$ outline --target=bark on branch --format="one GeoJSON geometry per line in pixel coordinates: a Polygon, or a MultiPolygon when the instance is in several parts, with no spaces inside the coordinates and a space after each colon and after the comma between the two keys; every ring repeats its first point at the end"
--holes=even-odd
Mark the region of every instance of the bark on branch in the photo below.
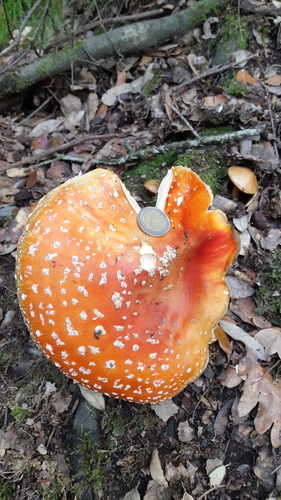
{"type": "Polygon", "coordinates": [[[219,13],[227,1],[223,0],[202,0],[195,3],[187,9],[181,11],[176,14],[158,19],[145,21],[118,28],[106,33],[75,42],[73,47],[68,46],[63,50],[49,55],[15,71],[4,74],[0,81],[0,98],[10,93],[19,92],[48,77],[70,70],[72,64],[77,66],[81,60],[92,60],[135,53],[149,47],[155,47],[170,40],[173,40],[184,35],[204,21],[210,14],[219,13]]]}

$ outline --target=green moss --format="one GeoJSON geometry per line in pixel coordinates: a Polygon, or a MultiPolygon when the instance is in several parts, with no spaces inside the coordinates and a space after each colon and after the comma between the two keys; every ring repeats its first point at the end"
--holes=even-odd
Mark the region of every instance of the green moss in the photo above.
{"type": "Polygon", "coordinates": [[[179,156],[175,164],[185,166],[196,172],[203,181],[209,186],[214,194],[220,190],[222,181],[227,172],[227,159],[226,154],[222,151],[216,151],[192,150],[194,151],[189,151],[182,155],[179,156]]]}
{"type": "Polygon", "coordinates": [[[156,179],[161,180],[166,174],[169,168],[174,165],[177,158],[177,153],[169,150],[168,152],[155,156],[152,160],[140,163],[140,164],[129,169],[124,172],[121,177],[126,186],[133,196],[141,197],[145,204],[154,204],[156,197],[149,196],[143,185],[146,180],[151,179],[156,179]]]}
{"type": "Polygon", "coordinates": [[[236,131],[237,130],[233,127],[229,125],[224,125],[226,126],[218,126],[209,128],[205,128],[201,133],[201,136],[207,137],[214,136],[223,135],[228,133],[232,133],[236,131]]]}
{"type": "Polygon", "coordinates": [[[13,489],[12,485],[1,480],[0,481],[0,499],[3,500],[10,500],[13,498],[14,498],[15,493],[13,490],[13,489]]]}
{"type": "Polygon", "coordinates": [[[118,491],[122,490],[127,491],[132,488],[136,477],[144,467],[148,466],[147,460],[152,450],[152,444],[158,433],[161,425],[158,418],[151,410],[139,412],[130,405],[121,401],[109,400],[105,413],[90,409],[94,418],[98,421],[102,443],[98,444],[94,441],[91,435],[82,431],[80,435],[80,441],[76,451],[81,457],[79,461],[79,481],[80,491],[87,488],[98,499],[108,498],[114,489],[114,485],[118,482],[118,491]]]}
{"type": "Polygon", "coordinates": [[[257,314],[264,315],[275,325],[281,327],[281,305],[280,286],[281,264],[281,249],[276,249],[270,253],[268,257],[264,259],[263,263],[262,263],[258,277],[260,282],[260,285],[257,291],[256,306],[257,304],[256,312],[257,314]]]}
{"type": "Polygon", "coordinates": [[[146,97],[148,97],[159,88],[160,85],[162,80],[162,76],[160,70],[155,68],[152,71],[152,78],[147,82],[142,90],[142,94],[146,97]]]}
{"type": "Polygon", "coordinates": [[[230,14],[226,16],[224,20],[219,33],[220,41],[227,43],[231,39],[236,39],[238,44],[238,49],[243,50],[247,48],[248,29],[246,20],[236,14],[230,14]]]}
{"type": "Polygon", "coordinates": [[[227,92],[231,95],[238,97],[244,96],[247,92],[247,88],[246,85],[241,82],[236,81],[233,77],[227,77],[222,81],[222,85],[227,92]]]}

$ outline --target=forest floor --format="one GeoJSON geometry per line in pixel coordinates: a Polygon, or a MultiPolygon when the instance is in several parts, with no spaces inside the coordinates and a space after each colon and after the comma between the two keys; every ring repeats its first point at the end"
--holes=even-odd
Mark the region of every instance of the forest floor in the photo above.
{"type": "MultiPolygon", "coordinates": [[[[82,63],[72,75],[62,74],[38,84],[19,95],[6,98],[0,118],[0,196],[0,321],[0,500],[116,500],[244,500],[276,500],[281,498],[281,378],[281,301],[280,297],[281,241],[280,149],[281,74],[279,37],[280,17],[262,12],[248,0],[239,12],[233,0],[224,13],[218,13],[183,38],[130,56],[82,63]],[[93,409],[85,402],[77,385],[63,375],[39,350],[31,339],[20,313],[14,277],[17,244],[29,214],[41,197],[66,180],[100,166],[115,170],[141,206],[154,205],[158,183],[170,167],[181,163],[197,172],[215,193],[214,206],[223,210],[240,237],[240,249],[227,275],[230,297],[230,304],[216,341],[210,344],[210,360],[203,374],[173,399],[173,403],[160,410],[148,404],[138,404],[106,397],[104,410],[93,409]],[[240,189],[234,186],[228,174],[229,166],[240,167],[240,189]],[[248,187],[248,174],[251,170],[253,187],[248,187]],[[163,144],[174,146],[167,151],[160,150],[163,144]],[[198,141],[198,147],[190,147],[190,140],[198,141]],[[202,136],[210,142],[202,146],[202,136]],[[247,130],[241,137],[237,132],[247,130]]],[[[170,15],[194,2],[157,0],[151,3],[141,2],[108,2],[99,14],[104,18],[132,14],[162,8],[162,16],[170,15]]],[[[96,13],[87,11],[84,15],[90,23],[96,13]]],[[[270,8],[272,2],[259,2],[270,8]]]]}

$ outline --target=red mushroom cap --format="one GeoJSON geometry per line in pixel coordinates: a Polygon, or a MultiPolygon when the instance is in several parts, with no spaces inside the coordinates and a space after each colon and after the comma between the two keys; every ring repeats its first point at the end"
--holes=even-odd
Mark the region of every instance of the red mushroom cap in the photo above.
{"type": "Polygon", "coordinates": [[[89,389],[135,402],[161,402],[175,395],[202,373],[208,360],[208,345],[212,338],[212,331],[227,308],[229,296],[223,275],[235,256],[236,245],[225,215],[219,210],[207,211],[212,199],[211,191],[196,174],[186,168],[178,166],[171,169],[159,188],[157,206],[165,212],[170,221],[170,230],[161,237],[143,233],[137,222],[137,215],[140,209],[117,176],[109,170],[98,169],[85,175],[74,178],[47,194],[32,213],[18,247],[16,278],[20,305],[27,325],[34,340],[47,356],[67,375],[89,389]]]}

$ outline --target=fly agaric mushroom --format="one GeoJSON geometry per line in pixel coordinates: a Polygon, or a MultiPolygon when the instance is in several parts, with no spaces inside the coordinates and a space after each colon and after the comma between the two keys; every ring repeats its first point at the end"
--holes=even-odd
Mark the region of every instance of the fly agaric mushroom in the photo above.
{"type": "Polygon", "coordinates": [[[184,167],[172,167],[160,186],[157,201],[158,214],[147,213],[141,218],[142,211],[118,177],[111,171],[100,169],[75,178],[58,187],[45,196],[30,216],[26,229],[19,243],[16,275],[19,299],[24,318],[34,340],[46,355],[67,375],[88,389],[134,402],[161,402],[174,396],[203,372],[208,360],[208,345],[212,339],[212,332],[227,308],[229,293],[223,277],[236,252],[236,245],[225,215],[219,210],[207,211],[212,199],[211,191],[196,174],[184,167]],[[157,236],[157,224],[162,228],[157,236]]]}

